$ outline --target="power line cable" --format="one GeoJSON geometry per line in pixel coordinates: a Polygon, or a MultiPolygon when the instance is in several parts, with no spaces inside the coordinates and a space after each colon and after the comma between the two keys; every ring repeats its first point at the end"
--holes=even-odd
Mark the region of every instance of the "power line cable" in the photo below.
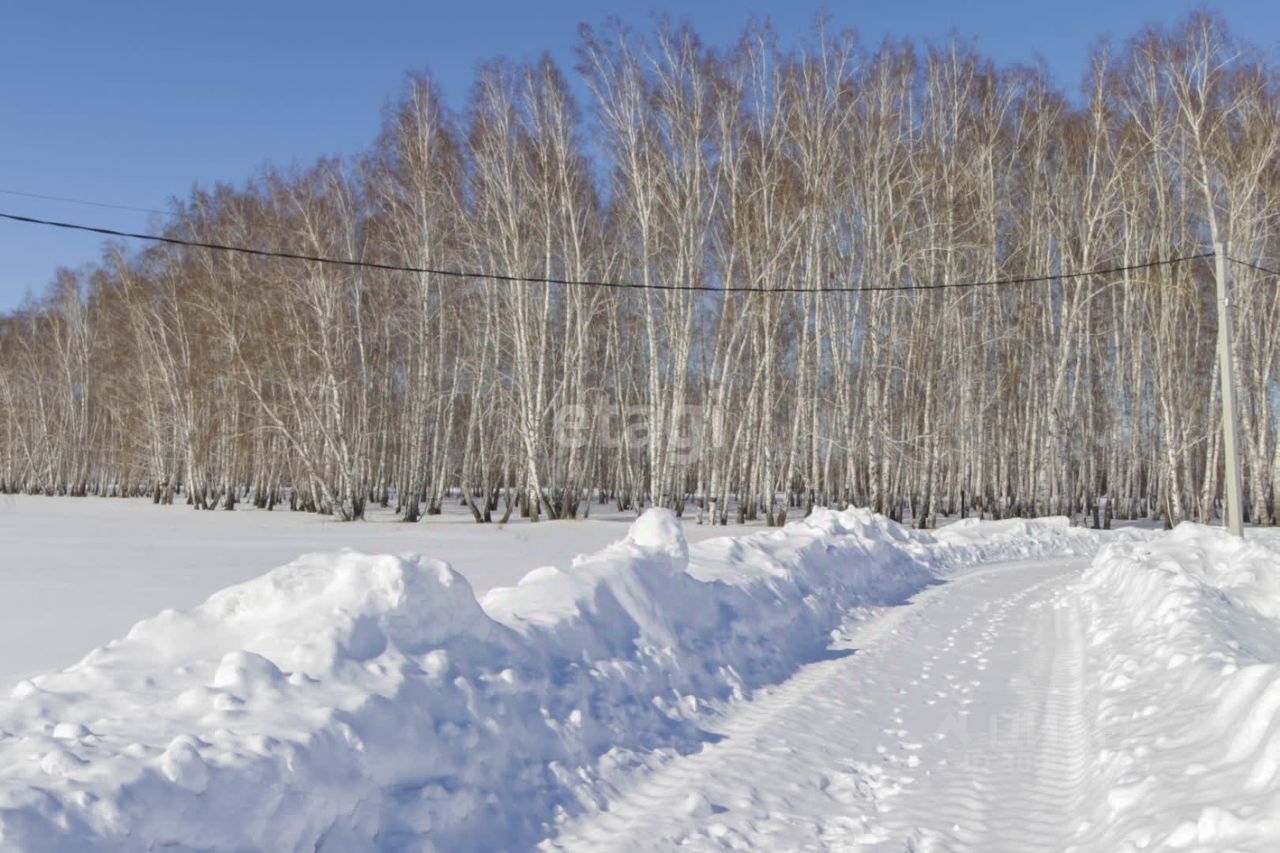
{"type": "Polygon", "coordinates": [[[1248,267],[1263,273],[1275,276],[1280,276],[1280,271],[1268,268],[1257,264],[1242,260],[1236,258],[1228,255],[1226,259],[1243,266],[1248,267]]]}
{"type": "Polygon", "coordinates": [[[150,208],[146,208],[58,196],[32,193],[0,188],[0,194],[36,199],[69,203],[95,207],[157,214],[162,215],[168,215],[166,212],[150,208]]]}
{"type": "Polygon", "coordinates": [[[1212,252],[1182,256],[1131,265],[1040,276],[1016,277],[978,281],[890,286],[886,285],[871,285],[851,287],[811,288],[792,286],[723,288],[705,285],[655,284],[515,275],[483,271],[464,271],[399,265],[268,250],[117,230],[0,212],[0,218],[18,222],[187,247],[348,267],[506,282],[645,290],[728,293],[777,293],[782,292],[819,293],[900,292],[987,287],[1050,282],[1135,271],[1212,257],[1212,252]]]}

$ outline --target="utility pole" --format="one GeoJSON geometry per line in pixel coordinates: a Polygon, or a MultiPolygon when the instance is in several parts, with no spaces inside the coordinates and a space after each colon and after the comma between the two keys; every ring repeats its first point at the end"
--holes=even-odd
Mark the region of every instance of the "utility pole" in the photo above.
{"type": "Polygon", "coordinates": [[[1223,415],[1224,449],[1226,475],[1225,494],[1229,530],[1233,536],[1243,537],[1242,523],[1243,513],[1242,482],[1238,445],[1239,435],[1236,411],[1235,386],[1232,353],[1232,335],[1227,258],[1227,242],[1215,243],[1215,262],[1217,283],[1218,335],[1218,347],[1223,415]]]}

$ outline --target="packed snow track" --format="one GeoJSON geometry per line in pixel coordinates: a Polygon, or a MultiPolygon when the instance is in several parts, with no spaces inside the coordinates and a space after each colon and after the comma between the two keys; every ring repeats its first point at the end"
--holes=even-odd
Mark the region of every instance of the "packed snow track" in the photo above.
{"type": "Polygon", "coordinates": [[[812,664],[727,717],[717,731],[722,739],[647,776],[601,811],[570,825],[546,846],[568,850],[695,848],[813,849],[1066,850],[1082,827],[1078,814],[1087,757],[1092,753],[1091,732],[1082,708],[1082,618],[1069,591],[1089,560],[1072,558],[998,564],[971,569],[918,593],[908,604],[871,611],[833,647],[833,658],[812,664]]]}

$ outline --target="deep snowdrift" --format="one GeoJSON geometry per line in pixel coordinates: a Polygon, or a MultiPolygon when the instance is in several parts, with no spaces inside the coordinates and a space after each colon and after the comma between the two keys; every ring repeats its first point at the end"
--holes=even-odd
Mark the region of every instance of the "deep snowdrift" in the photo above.
{"type": "Polygon", "coordinates": [[[557,821],[601,794],[611,773],[632,763],[637,752],[658,748],[694,749],[707,738],[698,721],[756,686],[780,680],[820,654],[851,607],[899,602],[949,569],[983,560],[1090,551],[1096,539],[1057,520],[960,525],[932,534],[911,531],[864,511],[821,511],[782,530],[688,546],[673,514],[651,510],[633,525],[626,539],[564,568],[535,569],[515,587],[493,590],[478,604],[466,580],[440,561],[354,553],[311,555],[218,594],[190,612],[165,611],[67,670],[20,683],[0,711],[0,845],[27,849],[133,849],[155,846],[337,850],[400,846],[489,849],[526,846],[554,831],[557,821]]]}
{"type": "MultiPolygon", "coordinates": [[[[635,513],[617,513],[612,506],[592,505],[591,516],[568,525],[534,523],[516,516],[506,524],[477,525],[466,507],[446,501],[440,515],[426,515],[418,523],[404,524],[392,509],[369,507],[364,523],[352,525],[312,513],[242,507],[233,512],[193,512],[187,505],[154,505],[147,499],[66,500],[58,497],[0,494],[0,696],[5,696],[19,680],[72,665],[88,651],[124,635],[136,623],[166,608],[191,609],[222,588],[248,581],[303,554],[349,548],[369,553],[420,553],[448,561],[481,596],[493,587],[513,585],[531,569],[548,564],[564,564],[571,555],[592,553],[624,537],[635,513]]],[[[685,530],[691,544],[717,536],[750,534],[763,528],[755,525],[720,527],[692,525],[685,530]]]]}
{"type": "Polygon", "coordinates": [[[1090,789],[1101,794],[1082,839],[1083,849],[1280,850],[1280,541],[1272,532],[1250,531],[1248,541],[1235,540],[1220,529],[1185,523],[1169,534],[1149,540],[1112,543],[1102,549],[1083,579],[1082,594],[1091,619],[1089,662],[1097,706],[1099,760],[1090,789]]]}

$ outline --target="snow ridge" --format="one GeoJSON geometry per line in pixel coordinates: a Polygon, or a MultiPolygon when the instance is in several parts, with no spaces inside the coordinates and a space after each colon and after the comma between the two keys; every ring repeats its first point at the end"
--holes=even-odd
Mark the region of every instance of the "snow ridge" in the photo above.
{"type": "Polygon", "coordinates": [[[1244,542],[1219,529],[1185,522],[1167,535],[1147,540],[1115,542],[1103,548],[1081,581],[1080,594],[1090,618],[1088,664],[1092,672],[1101,751],[1092,790],[1102,792],[1080,834],[1081,849],[1134,849],[1259,850],[1280,848],[1280,571],[1280,541],[1271,532],[1253,531],[1244,542]]]}
{"type": "Polygon", "coordinates": [[[908,530],[866,510],[817,511],[781,530],[689,546],[673,513],[653,509],[637,520],[624,540],[562,568],[535,569],[515,587],[493,590],[479,603],[464,578],[437,560],[347,553],[308,555],[250,582],[227,588],[189,612],[164,611],[66,670],[23,681],[0,706],[0,847],[21,849],[110,850],[171,845],[212,849],[514,848],[535,844],[567,816],[600,805],[611,775],[653,749],[695,750],[709,738],[699,721],[759,686],[780,681],[825,650],[832,630],[851,607],[900,602],[950,569],[984,560],[1091,551],[1097,539],[1058,520],[956,526],[933,534],[908,530]]]}

